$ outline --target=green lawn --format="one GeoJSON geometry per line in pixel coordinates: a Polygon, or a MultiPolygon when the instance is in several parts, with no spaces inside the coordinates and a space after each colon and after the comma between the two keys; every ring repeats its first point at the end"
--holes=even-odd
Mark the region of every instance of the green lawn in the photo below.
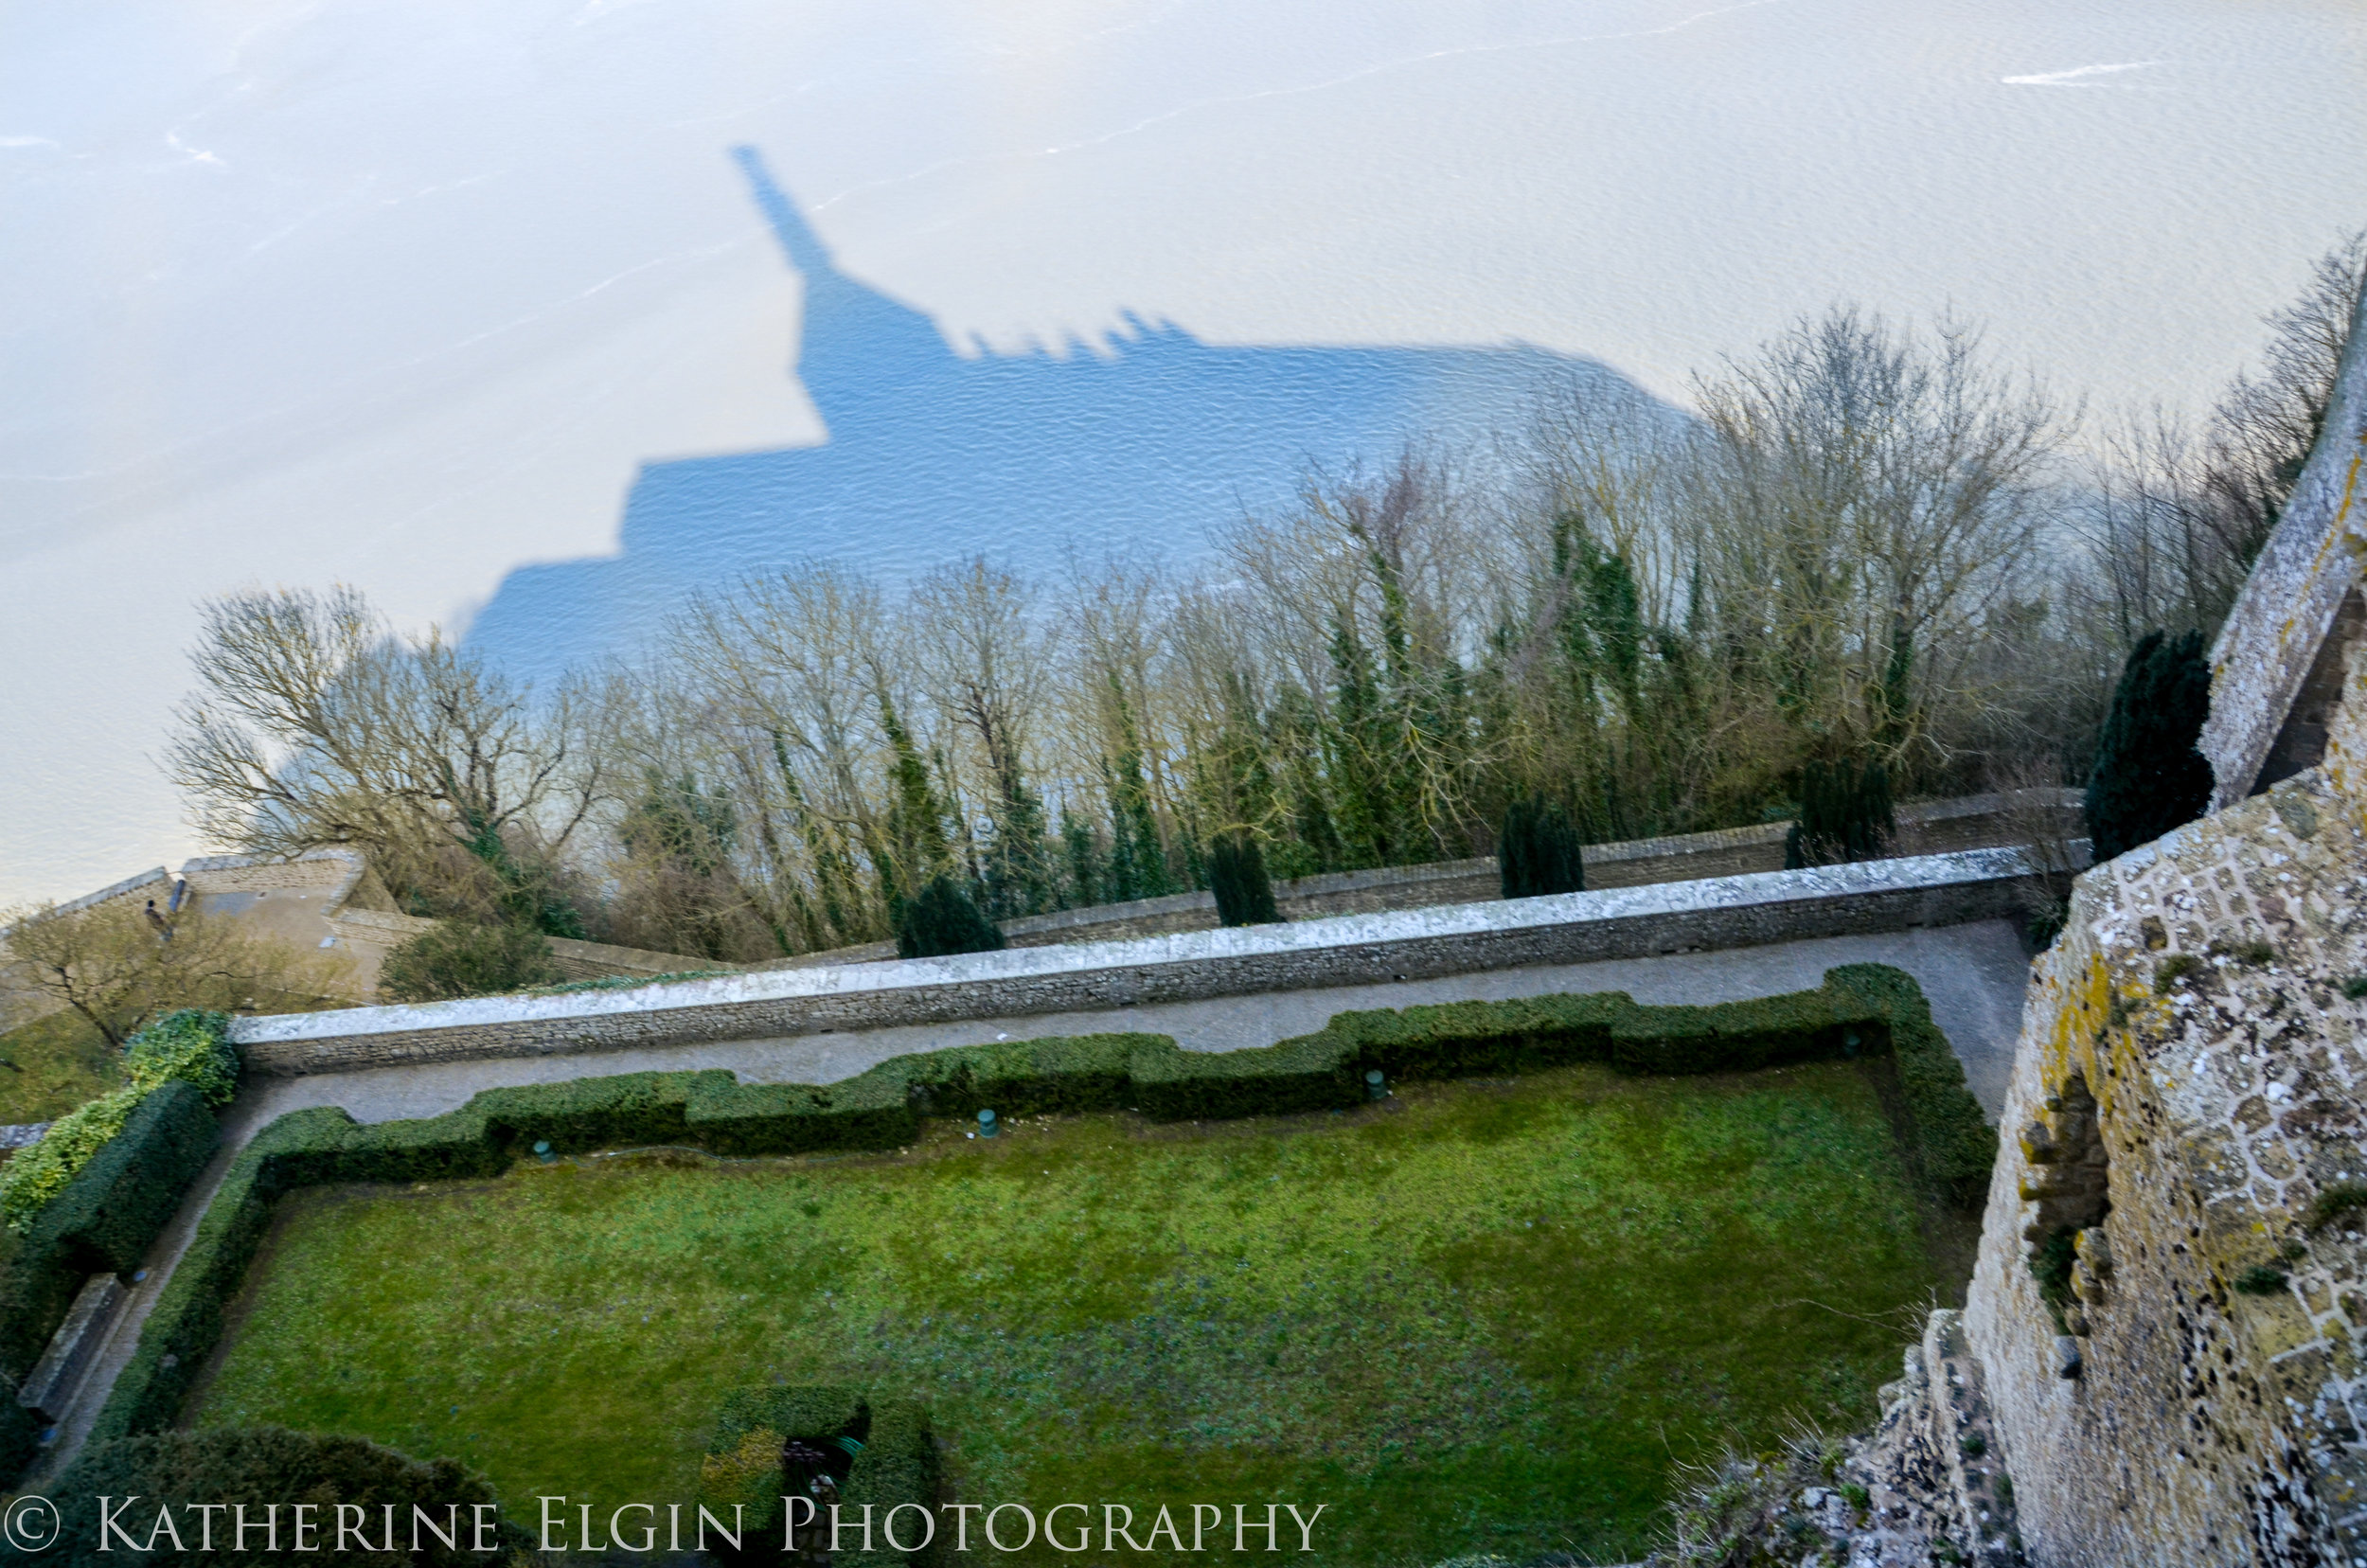
{"type": "Polygon", "coordinates": [[[422,1457],[453,1454],[489,1474],[522,1520],[542,1492],[612,1503],[690,1499],[709,1421],[725,1389],[744,1381],[846,1381],[913,1392],[927,1400],[962,1500],[1133,1504],[1280,1500],[1330,1505],[1315,1538],[1328,1561],[1421,1563],[1472,1551],[1628,1553],[1653,1529],[1672,1467],[1734,1440],[1763,1448],[1796,1417],[1863,1425],[1936,1278],[1876,1091],[1859,1064],[1830,1063],[1733,1078],[1634,1079],[1586,1067],[1498,1083],[1412,1084],[1390,1110],[1172,1128],[1100,1114],[1015,1125],[999,1141],[967,1141],[947,1123],[904,1156],[713,1162],[693,1156],[524,1167],[493,1183],[308,1193],[290,1200],[195,1419],[363,1433],[422,1457]]]}

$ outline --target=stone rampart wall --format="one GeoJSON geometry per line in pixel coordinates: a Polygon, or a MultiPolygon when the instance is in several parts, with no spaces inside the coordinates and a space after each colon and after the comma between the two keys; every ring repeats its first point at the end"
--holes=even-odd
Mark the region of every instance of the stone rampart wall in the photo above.
{"type": "Polygon", "coordinates": [[[2367,1182],[2367,1002],[2346,989],[2367,971],[2367,771],[2359,720],[2367,705],[2356,661],[2327,762],[2090,872],[2079,881],[2064,937],[2036,967],[1966,1322],[1984,1367],[2032,1562],[2046,1568],[2221,1568],[2225,1564],[2327,1565],[2367,1559],[2367,1392],[2359,1359],[2367,1334],[2366,1208],[2312,1228],[2313,1206],[2344,1184],[2367,1182]],[[2071,1296],[2052,1309],[2042,1297],[2032,1259],[2055,1236],[2072,1244],[2071,1296]]]}
{"type": "Polygon", "coordinates": [[[330,848],[310,851],[293,859],[242,856],[202,857],[186,862],[179,874],[188,882],[190,893],[200,896],[247,894],[299,889],[322,894],[333,903],[346,899],[365,873],[367,862],[358,850],[330,848]]]}
{"type": "Polygon", "coordinates": [[[2211,761],[2216,782],[2214,804],[2222,807],[2251,793],[2346,597],[2359,579],[2361,551],[2367,542],[2367,292],[2361,292],[2323,427],[2292,493],[2213,647],[2211,713],[2198,747],[2211,761]]]}
{"type": "Polygon", "coordinates": [[[545,997],[508,997],[239,1020],[234,1032],[250,1065],[265,1072],[297,1075],[429,1060],[575,1052],[1075,1010],[1716,948],[1994,918],[2018,909],[2032,864],[2020,850],[1996,849],[1815,869],[1148,938],[829,968],[753,971],[705,980],[545,997]]]}

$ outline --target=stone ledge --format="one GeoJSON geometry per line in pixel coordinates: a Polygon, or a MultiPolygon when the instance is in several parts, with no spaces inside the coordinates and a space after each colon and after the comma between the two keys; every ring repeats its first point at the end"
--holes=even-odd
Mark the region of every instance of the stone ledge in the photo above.
{"type": "Polygon", "coordinates": [[[85,1282],[36,1365],[25,1380],[17,1395],[18,1403],[53,1422],[62,1417],[112,1328],[127,1296],[122,1285],[113,1274],[96,1274],[85,1282]]]}
{"type": "Polygon", "coordinates": [[[293,1075],[410,1063],[774,1037],[986,1017],[1117,1008],[1144,1004],[1719,948],[1994,918],[2011,910],[2034,866],[2023,850],[1989,849],[1845,865],[1327,918],[1285,925],[1202,931],[1124,941],[1010,949],[955,957],[757,971],[708,979],[543,997],[513,996],[236,1020],[232,1033],[252,1068],[293,1075]]]}

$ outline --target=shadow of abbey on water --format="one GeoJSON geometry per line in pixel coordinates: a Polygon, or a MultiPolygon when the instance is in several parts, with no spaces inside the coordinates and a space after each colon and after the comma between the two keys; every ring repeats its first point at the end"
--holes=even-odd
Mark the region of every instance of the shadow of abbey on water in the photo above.
{"type": "Polygon", "coordinates": [[[1522,345],[1484,347],[1209,346],[1178,328],[1128,316],[1130,331],[1072,353],[956,354],[929,317],[843,273],[753,148],[734,151],[806,293],[797,375],[828,426],[825,445],[656,462],[642,467],[628,500],[618,556],[515,569],[472,623],[468,641],[512,673],[541,681],[610,653],[632,653],[694,589],[723,587],[749,572],[821,557],[893,578],[979,553],[1029,569],[1054,566],[1072,543],[1090,559],[1138,552],[1186,558],[1202,548],[1213,526],[1290,501],[1311,461],[1337,472],[1358,460],[1388,460],[1408,439],[1465,440],[1523,426],[1539,393],[1574,382],[1631,392],[1628,383],[1596,362],[1522,345]]]}

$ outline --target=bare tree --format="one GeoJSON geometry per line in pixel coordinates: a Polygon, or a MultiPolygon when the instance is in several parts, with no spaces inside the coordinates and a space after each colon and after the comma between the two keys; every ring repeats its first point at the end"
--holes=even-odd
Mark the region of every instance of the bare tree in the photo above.
{"type": "Polygon", "coordinates": [[[905,610],[920,682],[935,711],[951,723],[956,789],[962,773],[975,773],[989,835],[981,870],[990,915],[1033,914],[1046,907],[1057,891],[1046,841],[1047,828],[1031,743],[1042,714],[1044,686],[1058,656],[1057,638],[1043,621],[1039,596],[1024,579],[980,559],[926,575],[913,588],[905,610]]]}
{"type": "Polygon", "coordinates": [[[396,636],[358,591],[341,586],[325,593],[249,590],[201,603],[201,638],[191,656],[200,688],[176,710],[177,729],[167,748],[167,772],[191,797],[196,822],[212,840],[256,853],[288,855],[329,844],[363,846],[390,883],[424,889],[439,865],[486,866],[514,883],[522,857],[556,858],[606,791],[601,705],[572,683],[541,700],[431,631],[418,639],[396,636]]]}
{"type": "Polygon", "coordinates": [[[1797,326],[1699,391],[1712,443],[1689,543],[1704,585],[1703,631],[1802,731],[1845,745],[1873,745],[1899,761],[1938,759],[1944,741],[1934,715],[1981,705],[1984,694],[1963,680],[1987,615],[2008,597],[2028,566],[2044,508],[2044,479],[2066,422],[2040,389],[1984,365],[1975,332],[1943,320],[1928,343],[1848,307],[1797,326]]]}
{"type": "Polygon", "coordinates": [[[242,931],[236,922],[208,918],[193,906],[171,919],[168,935],[151,929],[142,911],[118,899],[72,912],[44,905],[18,912],[5,929],[6,948],[31,987],[79,1016],[112,1046],[118,1047],[147,1024],[176,1008],[192,1007],[229,1011],[281,1012],[349,1005],[353,992],[349,960],[242,931]]]}
{"type": "Polygon", "coordinates": [[[2238,373],[2216,407],[2211,424],[2204,477],[2223,547],[2247,568],[2268,537],[2321,431],[2338,374],[2340,357],[2367,278],[2367,229],[2361,229],[2315,260],[2302,296],[2265,318],[2271,330],[2261,371],[2238,373]]]}
{"type": "Polygon", "coordinates": [[[877,870],[886,855],[883,752],[886,748],[875,679],[885,633],[885,606],[877,585],[828,563],[808,562],[743,581],[727,594],[696,597],[671,626],[664,646],[667,662],[706,697],[714,722],[730,734],[736,775],[769,824],[758,831],[771,860],[779,907],[815,946],[874,940],[889,929],[877,870]]]}

